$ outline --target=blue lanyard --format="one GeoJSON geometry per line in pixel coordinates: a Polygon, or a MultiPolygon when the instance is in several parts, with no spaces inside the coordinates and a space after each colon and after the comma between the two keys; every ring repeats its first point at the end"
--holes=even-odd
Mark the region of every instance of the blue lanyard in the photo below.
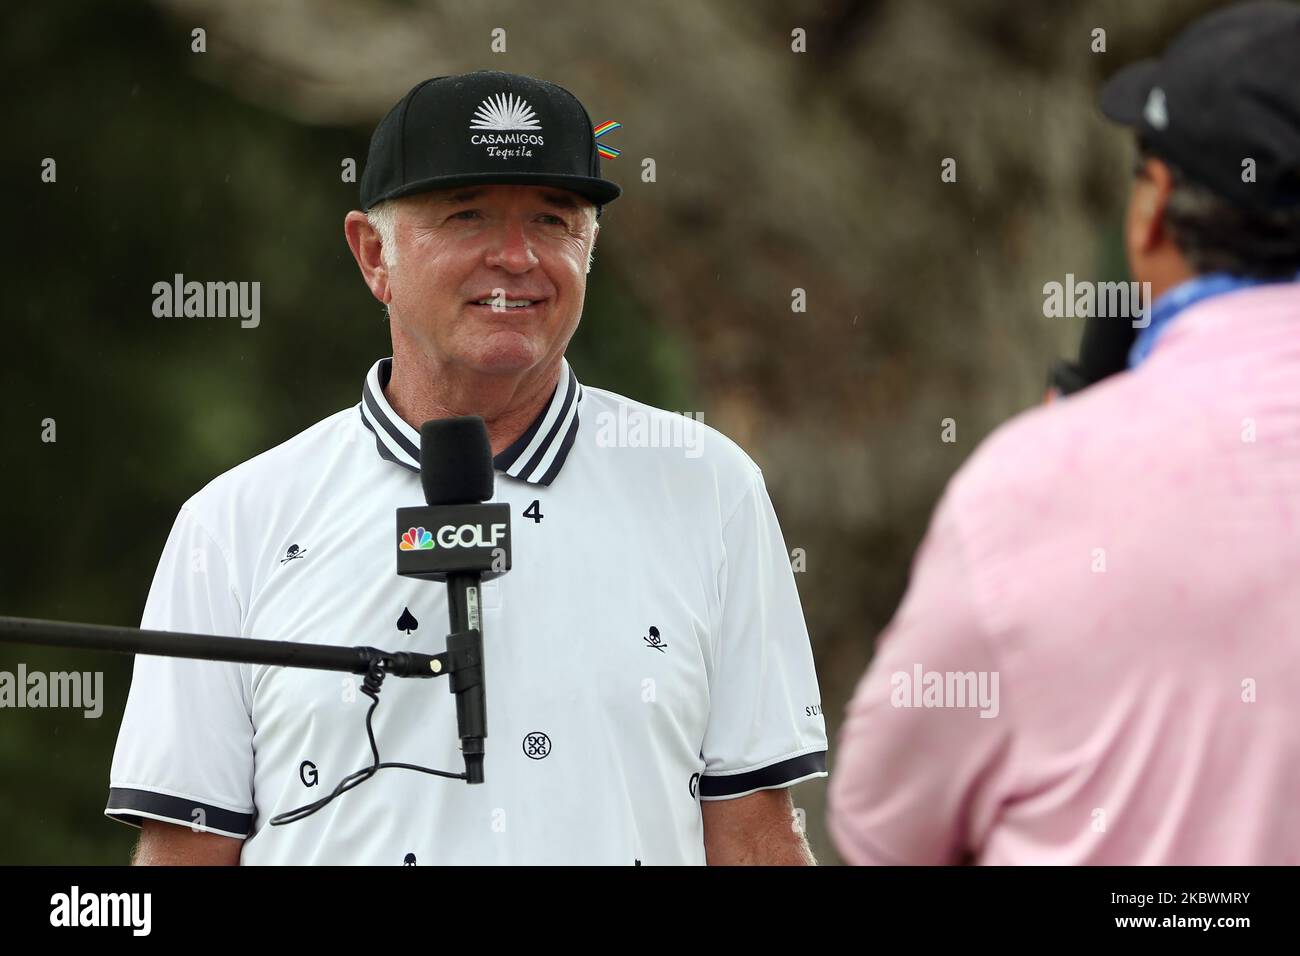
{"type": "Polygon", "coordinates": [[[1135,368],[1149,356],[1160,337],[1177,315],[1194,304],[1211,297],[1242,289],[1265,284],[1300,280],[1300,273],[1291,278],[1268,279],[1238,276],[1225,272],[1215,272],[1196,276],[1177,285],[1160,296],[1152,305],[1149,325],[1139,331],[1128,355],[1128,368],[1135,368]]]}

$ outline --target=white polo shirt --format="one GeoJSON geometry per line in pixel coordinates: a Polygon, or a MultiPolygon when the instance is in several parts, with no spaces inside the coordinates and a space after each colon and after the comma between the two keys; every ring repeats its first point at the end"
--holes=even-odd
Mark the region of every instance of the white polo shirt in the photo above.
{"type": "MultiPolygon", "coordinates": [[[[758,467],[736,444],[705,425],[578,383],[567,362],[550,405],[516,443],[496,457],[495,499],[511,506],[513,568],[483,587],[487,716],[485,783],[480,785],[388,768],[302,821],[272,828],[269,818],[324,797],[344,775],[372,764],[358,676],[334,672],[139,656],[112,764],[107,816],[138,826],[143,816],[243,838],[243,864],[703,864],[705,860],[699,800],[732,798],[825,775],[826,732],[810,645],[784,542],[758,467]],[[654,439],[677,434],[680,448],[654,439]]],[[[448,630],[445,585],[396,576],[395,508],[422,504],[418,431],[395,415],[384,396],[392,361],[384,358],[367,374],[362,401],[215,479],[181,508],[153,580],[142,628],[440,653],[448,630]]],[[[462,772],[453,699],[445,680],[387,678],[373,722],[381,759],[462,772]]]]}

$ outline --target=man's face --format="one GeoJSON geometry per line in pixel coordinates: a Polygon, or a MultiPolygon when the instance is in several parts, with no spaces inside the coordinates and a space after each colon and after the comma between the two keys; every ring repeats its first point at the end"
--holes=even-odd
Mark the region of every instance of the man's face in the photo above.
{"type": "Polygon", "coordinates": [[[578,324],[584,302],[587,265],[596,230],[590,205],[579,196],[559,188],[491,184],[422,194],[399,201],[394,232],[396,257],[389,257],[390,320],[434,358],[482,373],[520,373],[562,355],[578,324]]]}
{"type": "Polygon", "coordinates": [[[1140,159],[1136,165],[1125,217],[1125,250],[1131,276],[1138,282],[1159,281],[1162,265],[1172,247],[1163,223],[1164,212],[1173,184],[1169,167],[1158,158],[1140,159]]]}

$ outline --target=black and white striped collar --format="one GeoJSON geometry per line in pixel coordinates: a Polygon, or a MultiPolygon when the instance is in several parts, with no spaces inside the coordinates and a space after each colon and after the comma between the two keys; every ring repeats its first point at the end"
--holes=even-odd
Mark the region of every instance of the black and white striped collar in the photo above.
{"type": "MultiPolygon", "coordinates": [[[[560,471],[575,442],[578,429],[578,406],[582,397],[582,389],[566,360],[562,360],[561,377],[551,400],[526,431],[510,446],[495,456],[493,462],[496,470],[530,483],[546,486],[551,484],[560,471]]],[[[359,407],[363,423],[374,433],[380,457],[418,473],[420,437],[419,432],[396,414],[387,401],[383,390],[391,376],[392,358],[383,358],[373,366],[366,377],[359,407]]]]}

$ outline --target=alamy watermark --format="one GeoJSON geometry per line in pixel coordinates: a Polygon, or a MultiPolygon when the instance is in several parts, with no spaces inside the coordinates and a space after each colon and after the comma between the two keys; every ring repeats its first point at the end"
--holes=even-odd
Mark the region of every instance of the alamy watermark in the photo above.
{"type": "Polygon", "coordinates": [[[1081,318],[1108,317],[1130,319],[1133,328],[1145,328],[1150,324],[1151,282],[1094,282],[1086,280],[1076,281],[1073,273],[1067,273],[1064,283],[1049,280],[1043,287],[1044,302],[1043,315],[1048,318],[1077,317],[1081,318]]]}
{"type": "Polygon", "coordinates": [[[134,936],[149,936],[151,931],[152,894],[148,892],[81,892],[79,885],[72,885],[69,891],[53,894],[50,899],[51,910],[49,920],[51,926],[62,928],[93,927],[116,927],[129,928],[134,936]]]}
{"type": "Polygon", "coordinates": [[[28,671],[24,663],[19,663],[17,673],[0,670],[0,708],[63,708],[82,709],[84,719],[98,719],[103,711],[103,672],[58,672],[28,671]]]}
{"type": "Polygon", "coordinates": [[[152,288],[154,299],[152,310],[155,317],[164,318],[196,317],[201,318],[222,318],[239,317],[242,328],[256,328],[260,323],[260,281],[241,281],[213,282],[185,281],[183,274],[177,273],[171,282],[161,281],[155,283],[152,288]]]}
{"type": "Polygon", "coordinates": [[[603,448],[683,448],[687,458],[699,458],[702,454],[703,412],[676,413],[659,411],[647,412],[620,404],[617,413],[605,411],[596,415],[596,445],[603,448]]]}
{"type": "Polygon", "coordinates": [[[995,671],[925,671],[919,663],[913,665],[912,671],[896,671],[891,676],[891,706],[902,708],[979,708],[980,718],[995,718],[1000,711],[999,694],[999,672],[995,671]]]}

